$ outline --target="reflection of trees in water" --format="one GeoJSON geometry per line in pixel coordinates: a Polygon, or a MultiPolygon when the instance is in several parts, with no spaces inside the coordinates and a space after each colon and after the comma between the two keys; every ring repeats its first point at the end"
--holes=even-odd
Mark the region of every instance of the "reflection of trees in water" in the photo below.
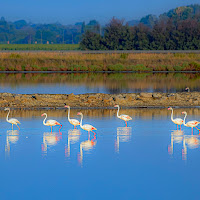
{"type": "Polygon", "coordinates": [[[30,85],[46,84],[48,87],[48,84],[66,84],[74,86],[84,86],[90,88],[95,88],[103,87],[107,89],[108,93],[133,92],[149,91],[162,92],[168,92],[183,91],[187,85],[193,91],[200,91],[200,77],[199,73],[64,73],[58,73],[42,74],[32,73],[22,74],[18,73],[16,74],[0,74],[0,83],[1,87],[8,85],[15,87],[21,85],[30,85]]]}
{"type": "MultiPolygon", "coordinates": [[[[169,119],[170,121],[171,112],[169,112],[167,108],[159,109],[151,108],[153,109],[147,108],[136,108],[132,109],[121,109],[120,111],[121,113],[125,113],[130,116],[134,118],[151,119],[160,119],[162,116],[162,119],[169,119]]],[[[82,112],[85,117],[93,118],[97,118],[99,119],[103,117],[105,117],[112,118],[116,116],[116,108],[115,110],[113,106],[113,109],[75,109],[71,108],[71,114],[72,116],[76,116],[78,112],[82,112]]],[[[12,116],[14,116],[17,118],[37,118],[42,121],[41,114],[47,111],[45,110],[12,110],[12,116]]],[[[63,109],[52,109],[48,110],[48,115],[49,117],[58,118],[65,118],[67,123],[67,111],[64,107],[63,109]]],[[[200,118],[200,109],[198,108],[184,108],[184,109],[188,114],[188,116],[192,116],[198,118],[200,118]]],[[[174,118],[179,116],[180,118],[180,115],[183,110],[182,108],[176,108],[176,112],[174,116],[174,118]]],[[[0,118],[4,119],[5,121],[6,114],[4,110],[0,110],[0,118]]]]}

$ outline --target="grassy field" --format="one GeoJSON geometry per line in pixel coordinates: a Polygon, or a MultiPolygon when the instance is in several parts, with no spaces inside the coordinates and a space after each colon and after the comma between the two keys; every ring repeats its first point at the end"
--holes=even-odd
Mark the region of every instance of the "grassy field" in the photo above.
{"type": "Polygon", "coordinates": [[[3,71],[86,71],[84,72],[91,71],[89,72],[98,71],[109,71],[113,72],[128,71],[146,72],[153,71],[200,71],[200,54],[195,54],[191,53],[187,54],[181,53],[155,54],[156,53],[126,54],[125,53],[119,54],[86,54],[79,52],[75,53],[57,52],[48,52],[22,53],[24,52],[18,53],[4,52],[0,54],[0,70],[3,71]]]}
{"type": "Polygon", "coordinates": [[[0,44],[0,50],[17,50],[22,51],[20,50],[29,51],[42,51],[40,50],[49,51],[56,51],[73,50],[78,50],[79,48],[79,44],[0,44]]]}

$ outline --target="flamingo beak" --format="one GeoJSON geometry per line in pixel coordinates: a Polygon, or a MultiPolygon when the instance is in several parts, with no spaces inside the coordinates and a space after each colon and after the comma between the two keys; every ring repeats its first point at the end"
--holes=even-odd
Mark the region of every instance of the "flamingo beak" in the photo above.
{"type": "Polygon", "coordinates": [[[67,106],[63,106],[67,108],[70,106],[65,105],[67,106]]]}
{"type": "Polygon", "coordinates": [[[43,116],[45,114],[40,115],[43,116]]]}
{"type": "Polygon", "coordinates": [[[116,107],[117,107],[117,105],[113,106],[116,107]]]}

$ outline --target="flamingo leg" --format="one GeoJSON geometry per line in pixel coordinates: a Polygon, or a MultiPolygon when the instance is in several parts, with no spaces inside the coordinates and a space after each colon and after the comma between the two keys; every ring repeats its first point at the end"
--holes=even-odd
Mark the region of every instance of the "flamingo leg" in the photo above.
{"type": "Polygon", "coordinates": [[[95,132],[91,130],[94,134],[95,135],[97,134],[95,132]]]}
{"type": "Polygon", "coordinates": [[[180,126],[180,131],[181,129],[181,124],[180,126]]]}
{"type": "Polygon", "coordinates": [[[60,130],[62,127],[62,125],[60,125],[59,132],[61,136],[62,134],[60,131],[60,130]]]}
{"type": "Polygon", "coordinates": [[[178,129],[178,123],[177,125],[177,131],[178,129]]]}
{"type": "Polygon", "coordinates": [[[12,125],[12,131],[13,129],[13,123],[12,125]]]}
{"type": "Polygon", "coordinates": [[[193,126],[192,128],[192,136],[193,134],[193,126]]]}
{"type": "Polygon", "coordinates": [[[20,127],[16,124],[19,130],[20,130],[20,127]]]}
{"type": "Polygon", "coordinates": [[[125,121],[126,125],[127,128],[127,121],[125,121]]]}
{"type": "Polygon", "coordinates": [[[51,134],[52,132],[52,125],[51,127],[51,134]]]}

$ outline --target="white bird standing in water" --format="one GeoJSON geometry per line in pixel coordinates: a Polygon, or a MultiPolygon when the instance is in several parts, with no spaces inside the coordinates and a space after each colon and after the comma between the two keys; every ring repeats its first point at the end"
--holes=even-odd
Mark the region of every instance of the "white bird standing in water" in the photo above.
{"type": "Polygon", "coordinates": [[[181,128],[182,123],[183,125],[183,119],[179,118],[177,118],[173,119],[173,111],[172,107],[170,107],[167,109],[172,111],[171,114],[171,121],[177,125],[177,131],[178,129],[178,125],[180,125],[180,130],[181,128]]]}
{"type": "Polygon", "coordinates": [[[183,126],[190,127],[192,128],[192,133],[193,135],[193,130],[194,126],[199,132],[200,135],[200,129],[199,129],[196,127],[199,123],[200,125],[200,122],[195,120],[191,121],[190,121],[186,123],[185,122],[187,116],[187,112],[186,113],[185,111],[181,113],[185,115],[183,124],[185,125],[183,126]]]}
{"type": "Polygon", "coordinates": [[[118,108],[117,115],[118,118],[124,120],[126,124],[126,128],[127,126],[127,121],[129,121],[133,119],[128,115],[120,115],[119,117],[119,105],[118,105],[113,106],[118,108]]]}
{"type": "Polygon", "coordinates": [[[64,107],[68,108],[68,120],[74,127],[75,130],[76,126],[80,125],[80,122],[76,119],[70,119],[70,106],[66,106],[64,107]]]}
{"type": "Polygon", "coordinates": [[[62,126],[60,123],[55,120],[48,120],[45,122],[46,118],[47,119],[47,115],[48,114],[44,113],[40,116],[44,116],[45,115],[46,116],[44,120],[43,119],[43,124],[46,126],[50,126],[51,128],[51,133],[52,131],[52,126],[60,125],[58,126],[60,126],[59,130],[59,132],[62,126]]]}
{"type": "Polygon", "coordinates": [[[94,126],[87,124],[82,125],[83,114],[80,112],[78,112],[77,115],[81,115],[81,118],[80,127],[84,130],[88,131],[88,133],[91,131],[96,134],[93,130],[97,130],[94,126]]]}
{"type": "Polygon", "coordinates": [[[16,124],[20,124],[20,123],[17,119],[13,118],[8,119],[8,117],[10,113],[10,108],[6,108],[3,110],[8,110],[9,111],[7,115],[6,120],[7,122],[12,124],[12,131],[13,129],[13,124],[15,124],[19,129],[20,130],[19,126],[16,124]]]}

